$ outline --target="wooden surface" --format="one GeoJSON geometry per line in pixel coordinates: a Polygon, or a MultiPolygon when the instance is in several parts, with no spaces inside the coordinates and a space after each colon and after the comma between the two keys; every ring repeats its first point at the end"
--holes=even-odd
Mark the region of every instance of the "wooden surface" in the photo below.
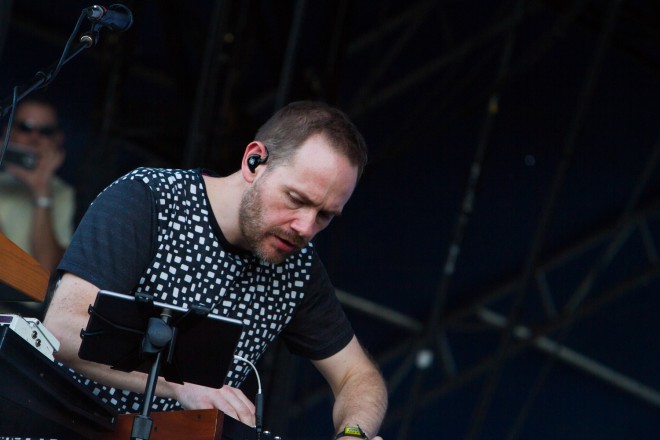
{"type": "MultiPolygon", "coordinates": [[[[222,430],[224,414],[217,410],[195,410],[160,412],[156,412],[149,414],[153,421],[150,440],[220,440],[222,436],[222,430]]],[[[100,440],[130,440],[135,414],[122,414],[118,418],[114,433],[100,434],[96,437],[100,440]]]]}
{"type": "Polygon", "coordinates": [[[27,301],[36,301],[43,302],[47,291],[49,276],[49,272],[32,257],[7,238],[4,234],[0,233],[0,281],[10,286],[26,296],[20,299],[27,301]]]}

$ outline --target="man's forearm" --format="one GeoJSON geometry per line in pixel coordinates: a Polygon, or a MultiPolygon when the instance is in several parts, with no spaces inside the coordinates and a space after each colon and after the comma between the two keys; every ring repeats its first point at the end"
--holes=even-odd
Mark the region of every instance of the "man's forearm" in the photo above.
{"type": "MultiPolygon", "coordinates": [[[[73,362],[61,358],[57,358],[75,371],[82,373],[85,377],[107,386],[118,389],[132,391],[138,393],[144,393],[148,378],[147,374],[139,372],[125,372],[113,369],[109,366],[79,359],[79,358],[73,362]]],[[[182,386],[180,385],[168,382],[160,378],[157,383],[155,394],[160,397],[171,398],[176,398],[176,388],[182,386]]]]}
{"type": "Polygon", "coordinates": [[[359,425],[364,432],[368,434],[369,438],[373,438],[378,433],[387,409],[387,392],[385,383],[379,372],[374,367],[374,370],[351,377],[342,387],[336,398],[333,410],[333,418],[336,432],[340,431],[347,425],[359,425]]]}
{"type": "MultiPolygon", "coordinates": [[[[78,353],[81,343],[80,330],[86,327],[89,316],[87,312],[88,306],[94,303],[99,288],[84,280],[74,275],[66,273],[62,278],[57,289],[44,319],[44,324],[60,342],[60,351],[55,354],[56,359],[74,370],[83,374],[88,378],[111,387],[142,393],[145,389],[147,378],[146,374],[134,372],[128,373],[113,369],[109,366],[80,359],[78,353]]],[[[156,394],[162,397],[175,397],[179,385],[159,380],[156,390],[156,394]]]]}

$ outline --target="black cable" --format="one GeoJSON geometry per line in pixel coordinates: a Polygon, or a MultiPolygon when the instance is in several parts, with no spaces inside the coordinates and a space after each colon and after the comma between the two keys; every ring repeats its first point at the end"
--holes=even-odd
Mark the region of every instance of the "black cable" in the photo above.
{"type": "Polygon", "coordinates": [[[12,111],[11,111],[7,127],[7,130],[5,134],[5,140],[4,138],[2,149],[0,153],[0,166],[4,158],[5,153],[8,147],[11,132],[13,127],[13,123],[15,115],[15,110],[18,99],[18,86],[15,86],[13,90],[12,97],[12,111]]]}
{"type": "Polygon", "coordinates": [[[257,379],[258,387],[258,391],[256,395],[255,402],[255,427],[257,436],[256,439],[260,440],[263,427],[263,396],[261,382],[260,377],[256,368],[254,364],[250,361],[243,357],[236,355],[232,356],[238,360],[247,363],[251,367],[254,372],[257,379]]]}
{"type": "MultiPolygon", "coordinates": [[[[57,64],[45,81],[39,88],[45,87],[52,82],[59,73],[62,67],[66,62],[67,55],[68,55],[72,44],[78,32],[83,21],[87,17],[84,10],[79,17],[75,26],[64,48],[57,64]]],[[[36,75],[43,74],[40,70],[36,75]]]]}
{"type": "MultiPolygon", "coordinates": [[[[67,57],[74,39],[87,13],[83,11],[79,17],[73,30],[63,50],[58,62],[52,70],[48,74],[40,70],[35,75],[36,80],[31,87],[29,87],[24,91],[19,94],[19,86],[14,86],[12,95],[11,106],[11,110],[3,143],[2,149],[0,153],[0,164],[1,164],[8,146],[18,101],[33,91],[45,87],[52,82],[68,59],[67,57]]],[[[0,117],[4,116],[5,109],[0,106],[0,117]]]]}

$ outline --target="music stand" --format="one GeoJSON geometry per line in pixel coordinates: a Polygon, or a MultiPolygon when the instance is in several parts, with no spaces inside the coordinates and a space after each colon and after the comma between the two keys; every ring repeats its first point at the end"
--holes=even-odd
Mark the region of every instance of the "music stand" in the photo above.
{"type": "Polygon", "coordinates": [[[114,369],[127,372],[138,371],[149,373],[141,414],[136,416],[131,439],[148,439],[151,431],[151,420],[149,414],[157,379],[160,375],[170,382],[182,383],[187,382],[214,388],[222,387],[233,358],[233,354],[243,329],[242,321],[211,314],[208,308],[197,306],[186,309],[155,301],[151,295],[143,294],[127,295],[102,289],[97,295],[94,306],[89,307],[90,318],[86,328],[81,331],[82,342],[78,354],[81,359],[109,365],[114,369]]]}

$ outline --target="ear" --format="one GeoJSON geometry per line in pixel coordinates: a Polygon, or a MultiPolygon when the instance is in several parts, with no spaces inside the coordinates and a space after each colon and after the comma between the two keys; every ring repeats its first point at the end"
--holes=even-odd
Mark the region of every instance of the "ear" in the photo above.
{"type": "Polygon", "coordinates": [[[259,174],[259,167],[256,168],[254,172],[250,168],[248,165],[248,161],[251,156],[256,155],[262,158],[268,154],[265,146],[262,142],[258,141],[254,141],[246,146],[243,158],[241,164],[241,172],[243,177],[248,183],[252,183],[259,174]]]}

